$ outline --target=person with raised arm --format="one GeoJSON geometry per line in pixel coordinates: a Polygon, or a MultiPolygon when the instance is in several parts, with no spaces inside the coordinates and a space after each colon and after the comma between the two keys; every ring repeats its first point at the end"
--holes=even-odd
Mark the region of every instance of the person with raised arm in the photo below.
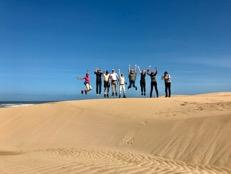
{"type": "Polygon", "coordinates": [[[140,73],[140,80],[141,94],[142,95],[146,96],[146,72],[147,74],[146,70],[142,69],[142,71],[138,65],[138,69],[140,73]]]}
{"type": "Polygon", "coordinates": [[[129,66],[129,70],[128,68],[129,75],[128,76],[129,80],[129,84],[128,88],[129,90],[132,86],[133,87],[137,90],[137,88],[135,84],[137,73],[137,69],[136,71],[137,67],[135,64],[135,68],[131,69],[130,64],[129,66]]]}
{"type": "Polygon", "coordinates": [[[112,73],[110,75],[111,82],[112,92],[112,96],[115,96],[113,95],[117,96],[117,89],[116,89],[118,82],[118,74],[114,71],[116,70],[112,69],[112,73]]]}
{"type": "Polygon", "coordinates": [[[171,79],[170,74],[166,71],[165,71],[163,76],[162,77],[163,81],[164,79],[165,85],[165,97],[171,97],[171,79]]]}
{"type": "Polygon", "coordinates": [[[96,77],[96,94],[97,96],[101,94],[102,82],[102,74],[103,74],[101,70],[98,68],[97,67],[94,73],[96,77]]]}
{"type": "Polygon", "coordinates": [[[90,90],[91,91],[92,88],[90,82],[90,76],[88,72],[87,72],[85,76],[86,77],[81,77],[77,78],[80,80],[84,80],[85,89],[83,90],[81,90],[81,94],[85,94],[83,93],[87,94],[90,90]]]}
{"type": "Polygon", "coordinates": [[[120,99],[122,94],[123,94],[123,98],[126,98],[126,91],[125,86],[126,84],[124,74],[120,72],[120,69],[118,70],[119,74],[119,97],[120,99]]]}
{"type": "Polygon", "coordinates": [[[151,66],[150,65],[147,71],[147,73],[150,77],[151,79],[151,87],[150,94],[150,98],[152,98],[153,88],[154,86],[155,88],[156,96],[158,99],[159,95],[157,85],[157,80],[156,79],[157,73],[157,69],[156,67],[154,71],[152,71],[150,70],[151,66]]]}

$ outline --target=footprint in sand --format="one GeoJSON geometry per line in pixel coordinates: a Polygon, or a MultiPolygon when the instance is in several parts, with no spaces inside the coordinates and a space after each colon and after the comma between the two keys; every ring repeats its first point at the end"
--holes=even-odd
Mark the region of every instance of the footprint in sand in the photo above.
{"type": "Polygon", "coordinates": [[[198,106],[196,110],[203,111],[205,109],[201,106],[198,106]]]}
{"type": "Polygon", "coordinates": [[[185,102],[180,104],[182,106],[186,106],[188,103],[189,102],[185,102]]]}
{"type": "Polygon", "coordinates": [[[125,136],[122,140],[122,144],[128,145],[132,145],[134,142],[134,137],[132,136],[127,136],[129,135],[125,136]]]}
{"type": "Polygon", "coordinates": [[[143,126],[145,126],[149,123],[146,121],[142,121],[141,124],[143,126]]]}

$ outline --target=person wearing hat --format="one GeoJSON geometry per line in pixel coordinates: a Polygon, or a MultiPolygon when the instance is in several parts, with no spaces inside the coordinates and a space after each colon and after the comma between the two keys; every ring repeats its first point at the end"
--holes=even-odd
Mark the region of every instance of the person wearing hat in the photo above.
{"type": "Polygon", "coordinates": [[[163,76],[162,77],[163,81],[164,79],[165,85],[165,97],[171,97],[171,79],[170,74],[166,71],[165,71],[163,76]]]}
{"type": "Polygon", "coordinates": [[[103,75],[104,85],[104,98],[107,98],[105,97],[109,98],[109,94],[110,82],[110,74],[107,69],[106,71],[103,75]]]}

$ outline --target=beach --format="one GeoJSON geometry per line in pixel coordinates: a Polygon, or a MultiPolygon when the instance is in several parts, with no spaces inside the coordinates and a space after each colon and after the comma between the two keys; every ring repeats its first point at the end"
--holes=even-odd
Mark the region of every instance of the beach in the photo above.
{"type": "Polygon", "coordinates": [[[4,108],[0,108],[0,174],[78,174],[105,174],[153,174],[171,174],[184,174],[231,174],[231,92],[223,93],[211,93],[207,94],[174,96],[171,98],[138,98],[116,99],[101,99],[64,101],[4,108]]]}

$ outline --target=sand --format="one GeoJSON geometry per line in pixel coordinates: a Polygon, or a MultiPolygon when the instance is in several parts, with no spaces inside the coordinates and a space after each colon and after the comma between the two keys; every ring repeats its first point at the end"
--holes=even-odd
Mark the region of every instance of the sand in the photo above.
{"type": "Polygon", "coordinates": [[[231,93],[214,93],[208,94],[189,96],[175,96],[171,98],[122,99],[71,101],[16,107],[18,108],[0,108],[0,174],[80,174],[84,173],[91,174],[121,174],[168,174],[172,173],[178,174],[182,173],[189,174],[231,174],[231,93]]]}

